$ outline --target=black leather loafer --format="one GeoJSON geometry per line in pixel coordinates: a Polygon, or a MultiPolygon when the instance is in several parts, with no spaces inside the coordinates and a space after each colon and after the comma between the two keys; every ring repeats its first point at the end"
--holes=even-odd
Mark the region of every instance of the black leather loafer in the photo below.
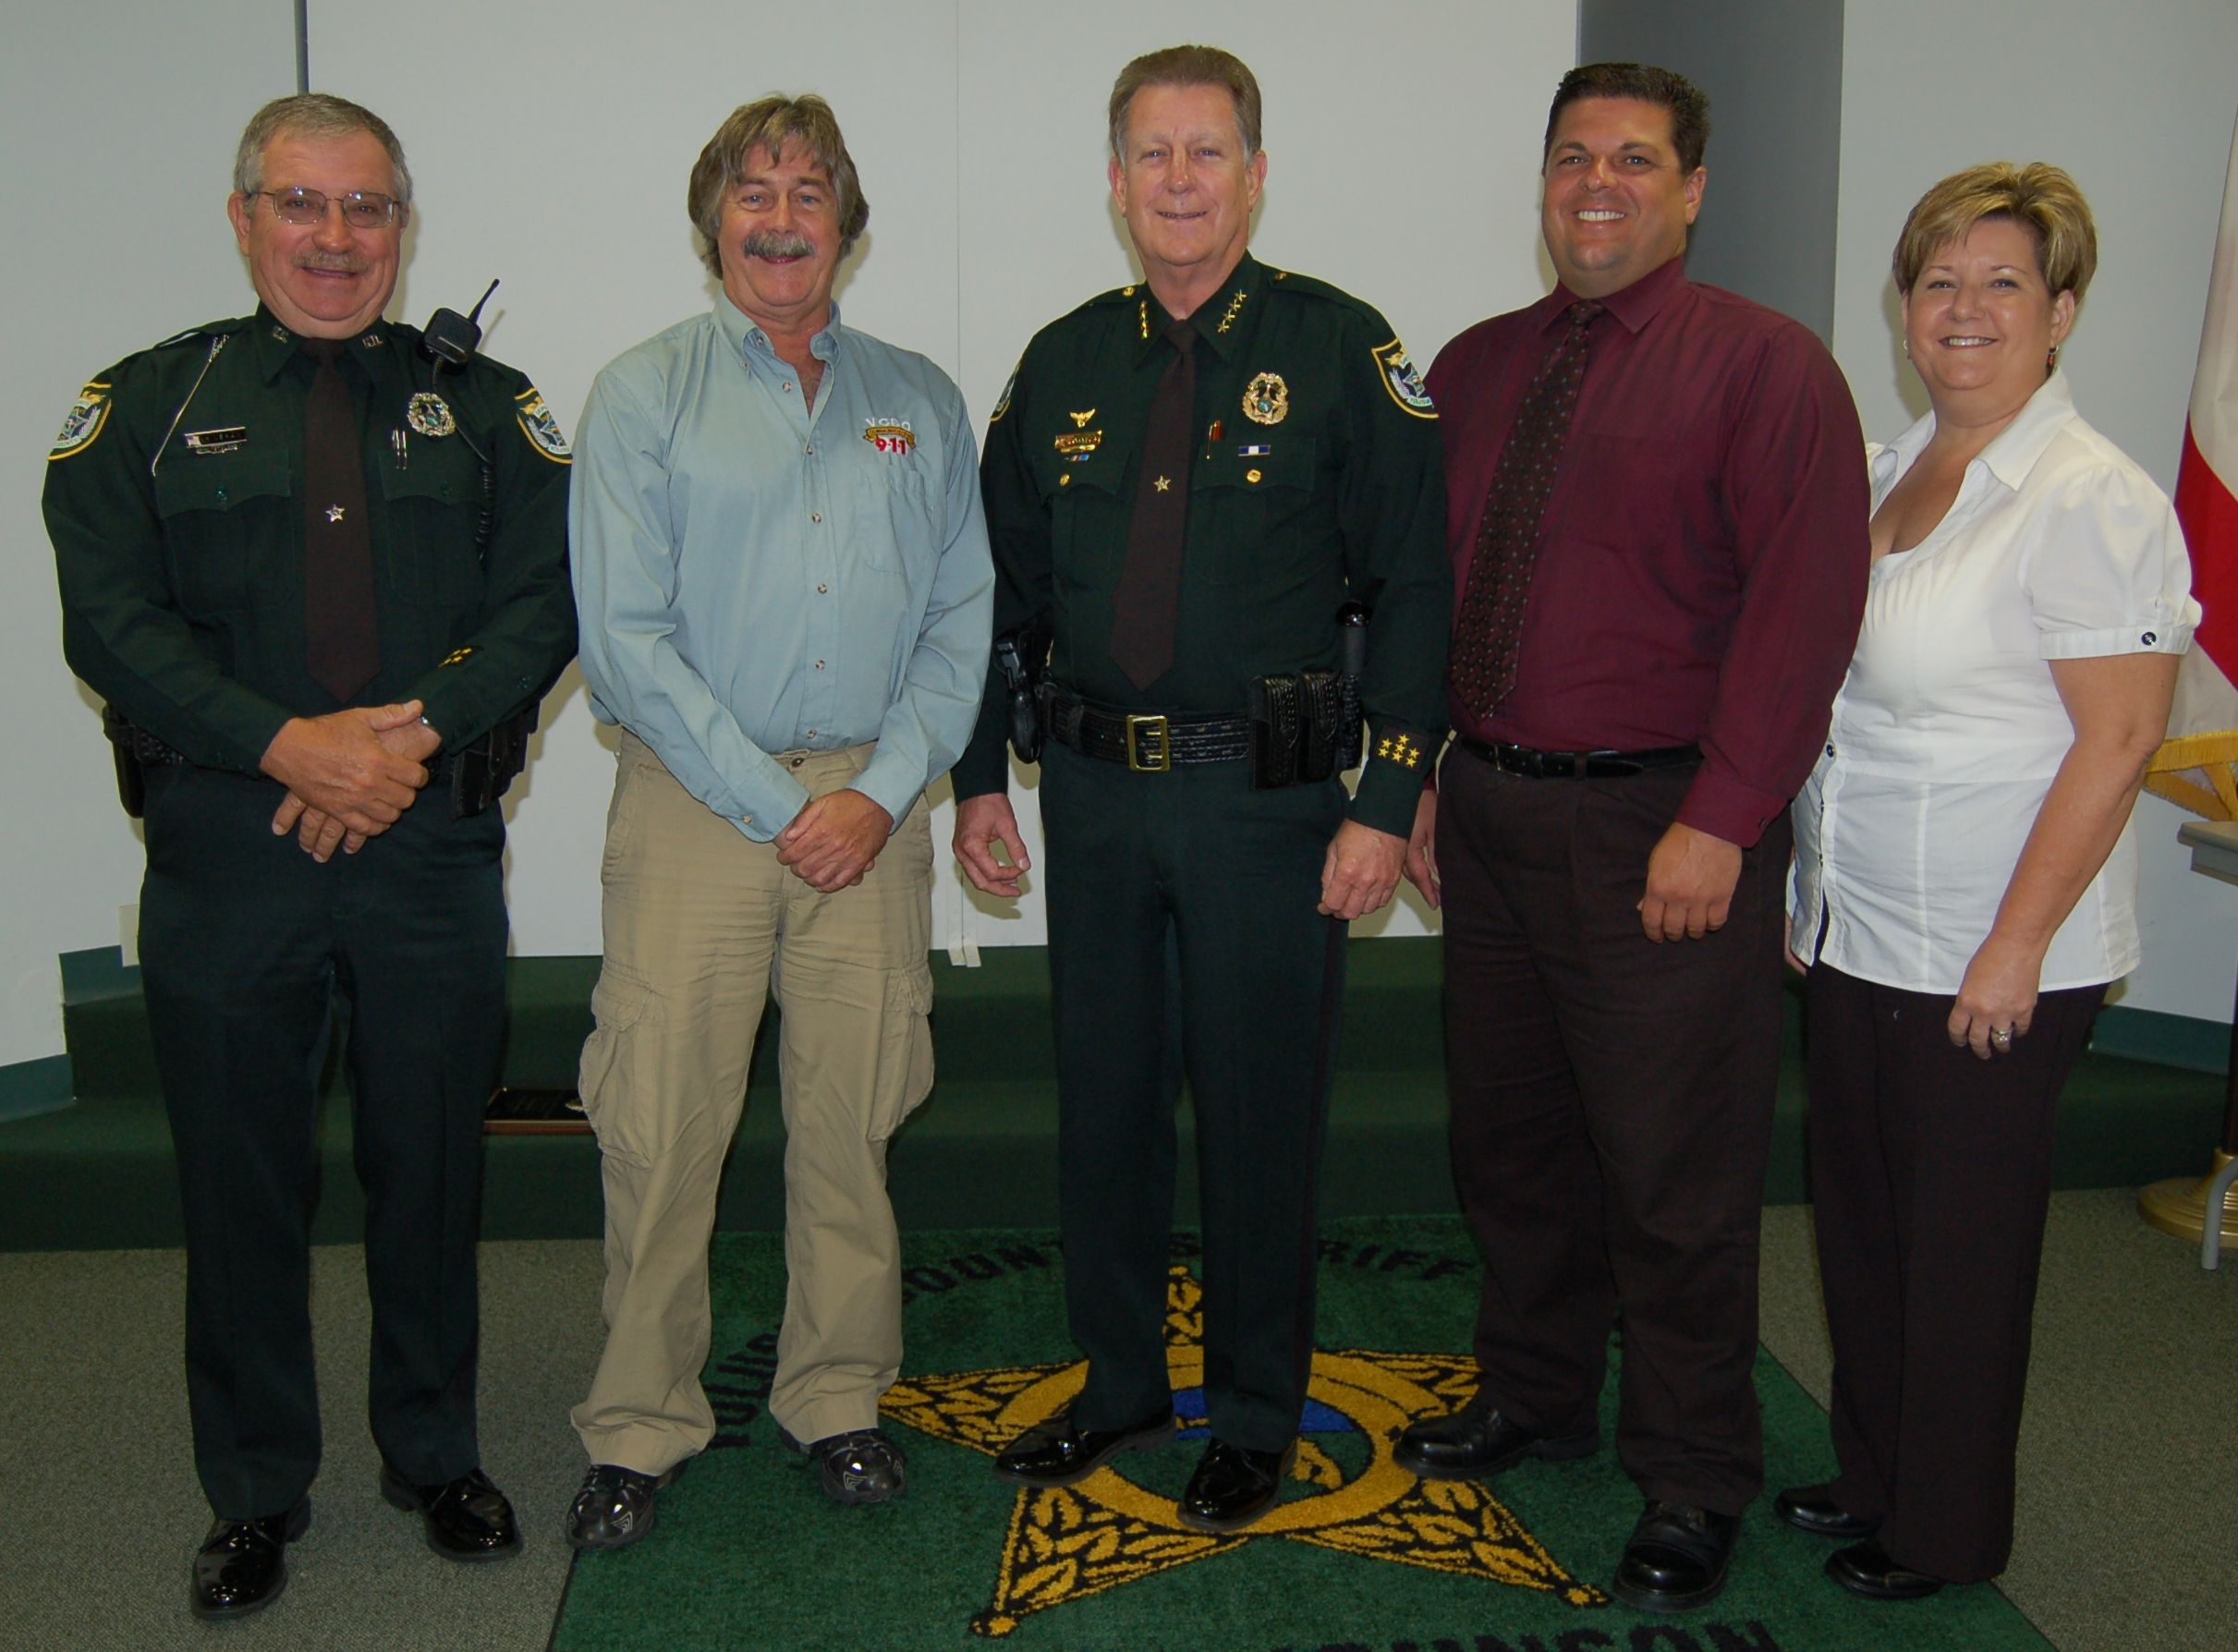
{"type": "Polygon", "coordinates": [[[906,1486],[906,1457],[900,1447],[878,1428],[845,1431],[803,1444],[780,1427],[780,1439],[788,1449],[799,1452],[817,1464],[821,1487],[826,1496],[844,1505],[870,1505],[901,1497],[906,1486]]]}
{"type": "Polygon", "coordinates": [[[1923,1598],[1936,1593],[1945,1585],[1943,1579],[1906,1568],[1891,1559],[1877,1541],[1868,1541],[1835,1551],[1825,1561],[1826,1574],[1853,1593],[1873,1600],[1896,1601],[1923,1598]]]}
{"type": "Polygon", "coordinates": [[[286,1580],[285,1546],[304,1537],[310,1520],[310,1502],[307,1496],[283,1513],[249,1521],[214,1521],[193,1561],[191,1608],[195,1616],[207,1621],[246,1617],[266,1607],[284,1591],[286,1580]]]}
{"type": "Polygon", "coordinates": [[[1171,1406],[1114,1430],[1077,1428],[1069,1410],[1025,1433],[996,1456],[992,1469],[1002,1477],[1038,1487],[1069,1487],[1085,1479],[1112,1456],[1125,1451],[1148,1448],[1169,1440],[1174,1432],[1171,1406]]]}
{"type": "Polygon", "coordinates": [[[1262,1452],[1238,1447],[1215,1439],[1209,1443],[1176,1507],[1181,1524],[1201,1532],[1226,1533],[1250,1525],[1276,1503],[1291,1457],[1290,1447],[1279,1452],[1262,1452]]]}
{"type": "Polygon", "coordinates": [[[614,1464],[594,1464],[570,1504],[565,1525],[565,1537],[570,1547],[578,1550],[612,1550],[628,1547],[651,1533],[657,1517],[657,1493],[675,1482],[684,1472],[685,1463],[679,1462],[660,1475],[645,1474],[614,1464]]]}
{"type": "Polygon", "coordinates": [[[1819,1484],[1782,1490],[1774,1499],[1774,1509],[1780,1519],[1794,1528],[1817,1536],[1853,1542],[1874,1536],[1881,1521],[1856,1516],[1844,1509],[1832,1498],[1831,1484],[1819,1484]]]}
{"type": "Polygon", "coordinates": [[[1612,1594],[1634,1609],[1662,1612],[1685,1611],[1709,1602],[1722,1589],[1739,1524],[1738,1516],[1721,1514],[1696,1506],[1649,1500],[1628,1542],[1612,1583],[1612,1594]]]}
{"type": "Polygon", "coordinates": [[[380,1476],[380,1492],[394,1508],[420,1514],[424,1537],[430,1548],[444,1558],[464,1562],[492,1561],[517,1553],[522,1545],[514,1512],[506,1498],[479,1467],[444,1484],[423,1486],[409,1483],[392,1466],[384,1462],[380,1476]]]}
{"type": "Polygon", "coordinates": [[[1590,1455],[1600,1447],[1598,1432],[1570,1437],[1548,1437],[1525,1428],[1503,1415],[1481,1394],[1458,1412],[1416,1421],[1405,1427],[1393,1447],[1393,1459],[1400,1466],[1427,1478],[1477,1478],[1493,1476],[1527,1459],[1572,1460],[1590,1455]]]}

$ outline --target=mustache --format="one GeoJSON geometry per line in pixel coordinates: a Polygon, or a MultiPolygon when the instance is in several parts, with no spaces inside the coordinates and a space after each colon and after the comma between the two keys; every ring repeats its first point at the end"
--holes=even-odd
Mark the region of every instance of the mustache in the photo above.
{"type": "Polygon", "coordinates": [[[800,233],[764,229],[751,232],[740,243],[741,255],[750,258],[789,258],[812,256],[815,250],[813,244],[800,233]]]}
{"type": "Polygon", "coordinates": [[[307,250],[293,261],[298,268],[353,273],[361,273],[367,267],[365,259],[352,253],[323,253],[307,250]]]}

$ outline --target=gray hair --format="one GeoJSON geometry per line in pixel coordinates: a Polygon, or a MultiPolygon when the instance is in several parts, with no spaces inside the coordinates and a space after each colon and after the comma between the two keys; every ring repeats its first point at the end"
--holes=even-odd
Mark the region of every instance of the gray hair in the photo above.
{"type": "Polygon", "coordinates": [[[402,208],[410,208],[412,183],[402,145],[390,127],[371,110],[346,99],[327,93],[300,93],[274,99],[257,111],[244,130],[237,152],[233,176],[235,192],[252,196],[263,187],[262,156],[267,146],[284,132],[316,140],[337,140],[361,132],[371,135],[386,151],[393,171],[392,193],[402,208]]]}

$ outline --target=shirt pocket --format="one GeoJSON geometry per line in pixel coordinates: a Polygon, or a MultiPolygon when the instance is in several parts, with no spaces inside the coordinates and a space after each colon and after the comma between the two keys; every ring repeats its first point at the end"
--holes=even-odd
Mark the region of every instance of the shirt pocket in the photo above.
{"type": "Polygon", "coordinates": [[[1200,558],[1199,575],[1210,587],[1244,587],[1273,596],[1303,576],[1332,565],[1324,545],[1333,525],[1329,512],[1313,510],[1320,477],[1318,446],[1312,436],[1284,436],[1278,429],[1265,440],[1219,443],[1210,456],[1198,455],[1191,475],[1191,546],[1200,558]],[[1254,455],[1243,449],[1261,445],[1271,450],[1254,455]]]}
{"type": "Polygon", "coordinates": [[[1071,601],[1085,596],[1108,597],[1115,588],[1125,548],[1130,519],[1118,496],[1125,471],[1124,456],[1107,442],[1090,453],[1073,457],[1052,456],[1038,473],[1042,497],[1050,512],[1052,581],[1059,594],[1071,601]]]}
{"type": "Polygon", "coordinates": [[[912,589],[927,584],[947,535],[940,530],[924,472],[915,453],[902,456],[871,455],[871,462],[856,467],[846,482],[848,550],[863,565],[884,574],[905,576],[912,589]]]}
{"type": "Polygon", "coordinates": [[[402,464],[393,454],[381,464],[379,480],[387,513],[386,565],[393,588],[405,601],[448,607],[476,603],[482,593],[480,524],[484,511],[494,511],[493,500],[485,501],[484,466],[456,433],[447,437],[424,437],[410,443],[402,464]]]}
{"type": "Polygon", "coordinates": [[[289,455],[281,449],[249,449],[225,456],[169,453],[155,468],[155,505],[162,519],[176,589],[189,617],[273,606],[300,584],[285,566],[300,534],[288,520],[292,493],[289,455]]]}

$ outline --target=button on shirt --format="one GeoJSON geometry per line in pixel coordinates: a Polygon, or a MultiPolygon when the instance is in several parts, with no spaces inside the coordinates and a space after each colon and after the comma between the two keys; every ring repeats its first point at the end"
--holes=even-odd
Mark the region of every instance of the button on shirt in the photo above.
{"type": "Polygon", "coordinates": [[[710,314],[677,324],[602,369],[586,407],[570,509],[574,573],[582,621],[582,666],[597,716],[637,733],[687,791],[760,842],[774,837],[808,800],[806,790],[773,753],[878,744],[854,786],[899,820],[929,783],[949,768],[972,729],[987,667],[992,582],[971,433],[955,384],[930,360],[842,325],[837,308],[810,347],[827,368],[812,411],[794,371],[753,322],[720,294],[710,314]]]}
{"type": "MultiPolygon", "coordinates": [[[[1970,465],[1946,516],[1917,548],[1886,555],[1871,567],[1865,622],[1820,759],[1795,807],[1797,858],[1790,909],[1801,916],[1796,948],[1863,980],[1921,992],[1953,993],[1989,929],[2053,776],[2074,739],[2048,662],[2136,652],[2183,653],[2199,619],[2183,539],[2168,500],[2140,468],[2075,414],[2065,375],[2056,373],[1970,465]]],[[[2108,982],[2135,967],[2140,953],[2135,918],[2136,850],[2130,826],[2049,945],[2040,984],[2047,990],[2108,982]]],[[[1935,429],[1932,414],[1870,456],[1875,509],[1926,448],[1935,429]]]]}

